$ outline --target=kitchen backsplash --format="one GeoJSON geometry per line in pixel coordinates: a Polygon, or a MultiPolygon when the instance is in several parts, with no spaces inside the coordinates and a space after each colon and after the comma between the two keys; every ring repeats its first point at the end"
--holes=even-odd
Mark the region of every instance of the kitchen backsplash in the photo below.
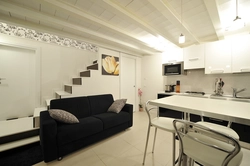
{"type": "Polygon", "coordinates": [[[197,69],[195,70],[188,70],[187,75],[175,76],[165,76],[164,81],[164,85],[170,85],[174,84],[175,85],[177,80],[180,80],[180,86],[181,92],[190,91],[198,91],[213,94],[215,89],[215,79],[218,78],[222,78],[225,84],[223,87],[224,95],[232,95],[232,87],[237,89],[239,90],[246,87],[246,91],[242,92],[237,95],[242,96],[250,96],[250,73],[238,74],[208,74],[210,75],[204,74],[204,69],[197,69]]]}

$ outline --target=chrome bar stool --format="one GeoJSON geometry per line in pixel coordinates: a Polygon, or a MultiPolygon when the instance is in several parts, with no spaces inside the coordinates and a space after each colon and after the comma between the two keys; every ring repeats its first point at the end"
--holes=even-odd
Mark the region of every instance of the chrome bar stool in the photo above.
{"type": "MultiPolygon", "coordinates": [[[[154,152],[155,143],[157,131],[158,128],[172,133],[172,143],[173,141],[172,152],[173,155],[172,160],[172,165],[174,166],[175,164],[175,145],[176,133],[173,125],[173,121],[176,119],[164,117],[159,117],[157,114],[157,117],[153,118],[151,117],[150,112],[151,110],[156,109],[158,109],[154,107],[149,109],[148,107],[149,101],[148,102],[147,100],[145,109],[149,119],[149,122],[147,135],[145,148],[143,160],[143,165],[144,165],[146,157],[147,148],[148,144],[150,131],[151,127],[155,127],[155,130],[154,139],[152,153],[154,152]]],[[[180,128],[182,126],[177,126],[177,128],[180,128]]]]}
{"type": "Polygon", "coordinates": [[[182,163],[182,159],[184,155],[190,158],[192,162],[191,166],[195,160],[202,165],[211,166],[239,166],[242,160],[243,153],[239,144],[238,140],[232,137],[227,134],[214,130],[199,124],[184,120],[174,120],[173,124],[180,141],[180,151],[179,155],[180,159],[178,165],[180,166],[182,163]],[[178,128],[181,124],[183,128],[178,128]]]}

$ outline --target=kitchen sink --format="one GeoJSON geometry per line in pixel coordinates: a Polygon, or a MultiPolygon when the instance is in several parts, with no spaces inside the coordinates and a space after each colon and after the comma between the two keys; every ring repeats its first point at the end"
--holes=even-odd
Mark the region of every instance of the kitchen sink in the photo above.
{"type": "Polygon", "coordinates": [[[241,98],[229,98],[226,100],[236,101],[245,102],[249,102],[250,104],[250,97],[249,99],[241,98]]]}
{"type": "Polygon", "coordinates": [[[209,98],[214,99],[227,100],[234,101],[245,102],[249,102],[250,104],[250,97],[239,97],[235,98],[229,95],[224,95],[222,96],[214,95],[213,94],[209,96],[211,97],[209,98]]]}

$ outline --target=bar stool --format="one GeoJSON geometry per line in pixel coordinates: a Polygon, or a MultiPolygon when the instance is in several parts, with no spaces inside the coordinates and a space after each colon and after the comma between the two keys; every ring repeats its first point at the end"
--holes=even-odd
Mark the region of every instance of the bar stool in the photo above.
{"type": "MultiPolygon", "coordinates": [[[[173,155],[172,160],[172,165],[174,166],[175,164],[175,144],[176,134],[175,129],[173,125],[173,121],[176,119],[164,117],[159,117],[158,114],[156,118],[151,118],[150,111],[157,108],[154,108],[156,107],[148,109],[148,105],[149,101],[148,102],[147,100],[145,109],[149,119],[149,122],[147,135],[145,148],[143,160],[143,165],[144,165],[146,157],[147,148],[149,139],[150,129],[151,127],[155,127],[155,130],[154,139],[152,153],[154,152],[155,143],[157,131],[158,128],[172,133],[172,143],[173,141],[172,152],[173,155]]],[[[177,124],[177,128],[179,128],[182,126],[178,126],[177,124]]]]}
{"type": "Polygon", "coordinates": [[[180,141],[180,151],[179,155],[180,159],[178,165],[180,166],[182,162],[183,156],[185,155],[191,159],[192,165],[195,160],[202,165],[211,166],[239,166],[242,160],[243,154],[240,146],[238,140],[228,135],[212,129],[206,127],[199,124],[188,121],[182,120],[174,120],[173,124],[180,141]],[[180,123],[184,127],[179,128],[180,123]]]}
{"type": "Polygon", "coordinates": [[[231,122],[229,121],[227,126],[225,126],[209,122],[205,122],[203,119],[203,117],[201,117],[202,121],[196,122],[198,124],[204,126],[213,130],[215,130],[228,135],[236,139],[237,140],[239,140],[239,136],[234,130],[230,128],[231,124],[231,122]]]}

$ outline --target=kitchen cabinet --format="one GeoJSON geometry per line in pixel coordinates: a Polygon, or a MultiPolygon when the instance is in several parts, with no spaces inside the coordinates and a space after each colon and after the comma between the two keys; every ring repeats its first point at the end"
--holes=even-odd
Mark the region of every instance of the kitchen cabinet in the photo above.
{"type": "Polygon", "coordinates": [[[183,49],[182,49],[178,47],[170,47],[166,52],[162,53],[162,64],[168,63],[172,63],[179,62],[183,61],[183,49]]]}
{"type": "Polygon", "coordinates": [[[227,73],[231,73],[231,41],[229,40],[225,40],[221,41],[206,43],[205,46],[205,74],[214,74],[227,73]]]}
{"type": "Polygon", "coordinates": [[[240,138],[240,141],[248,143],[250,143],[250,126],[245,125],[236,123],[232,123],[232,129],[236,131],[240,138]]]}
{"type": "Polygon", "coordinates": [[[248,34],[247,36],[246,36],[232,40],[232,72],[235,73],[250,72],[250,38],[248,34]]]}
{"type": "Polygon", "coordinates": [[[203,44],[199,45],[194,45],[183,49],[184,68],[185,70],[190,69],[194,69],[205,68],[205,45],[203,44]]]}

